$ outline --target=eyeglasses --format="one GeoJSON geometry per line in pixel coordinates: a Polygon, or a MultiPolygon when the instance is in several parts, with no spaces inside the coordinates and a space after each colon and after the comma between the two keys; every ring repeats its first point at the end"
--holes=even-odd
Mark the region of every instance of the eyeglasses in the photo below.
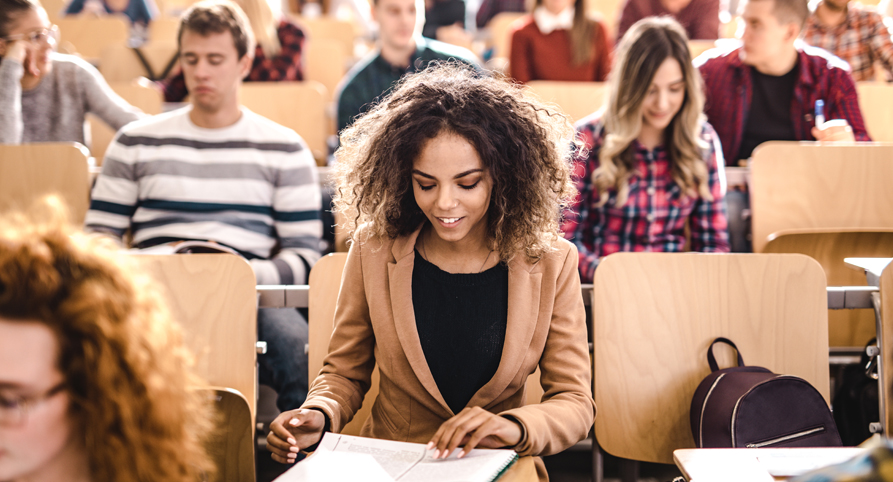
{"type": "Polygon", "coordinates": [[[42,403],[64,390],[65,386],[64,380],[40,395],[29,397],[22,397],[11,399],[4,398],[0,395],[0,426],[14,426],[22,424],[26,418],[29,412],[42,403]]]}
{"type": "Polygon", "coordinates": [[[57,25],[52,25],[49,27],[21,34],[12,35],[2,38],[7,41],[12,41],[25,40],[32,44],[36,44],[45,42],[51,45],[57,44],[59,39],[59,29],[57,25]]]}

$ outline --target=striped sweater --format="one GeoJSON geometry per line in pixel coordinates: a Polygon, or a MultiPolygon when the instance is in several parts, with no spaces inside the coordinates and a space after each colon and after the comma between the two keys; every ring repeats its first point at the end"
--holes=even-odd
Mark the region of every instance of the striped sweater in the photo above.
{"type": "Polygon", "coordinates": [[[310,150],[295,132],[243,108],[241,120],[225,128],[209,129],[196,126],[189,118],[188,107],[132,123],[120,130],[107,152],[100,175],[93,189],[91,205],[86,220],[87,229],[122,237],[129,228],[134,246],[145,247],[175,240],[210,240],[234,248],[248,258],[255,272],[258,284],[305,284],[310,267],[318,260],[322,223],[320,218],[321,200],[317,170],[310,150]],[[270,259],[275,247],[280,251],[270,259]]]}

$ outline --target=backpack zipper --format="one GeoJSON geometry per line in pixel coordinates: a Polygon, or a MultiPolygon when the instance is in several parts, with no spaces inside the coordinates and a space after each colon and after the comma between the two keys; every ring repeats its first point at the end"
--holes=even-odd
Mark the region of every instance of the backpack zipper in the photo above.
{"type": "MultiPolygon", "coordinates": [[[[737,412],[741,401],[756,388],[771,381],[784,377],[793,378],[789,375],[777,375],[776,377],[765,380],[753,386],[737,400],[732,415],[731,426],[732,448],[736,448],[736,433],[735,428],[737,416],[737,412]]],[[[800,434],[795,434],[787,437],[793,437],[806,434],[801,432],[800,434]]],[[[822,426],[820,430],[825,430],[822,426]]],[[[777,439],[776,441],[781,441],[781,439],[777,439]]],[[[818,429],[810,429],[814,431],[818,429]]]]}
{"type": "Polygon", "coordinates": [[[704,401],[702,405],[701,410],[699,426],[699,447],[703,447],[703,420],[707,402],[712,392],[718,384],[721,379],[727,374],[723,373],[714,381],[705,397],[704,401]]]}
{"type": "Polygon", "coordinates": [[[767,441],[763,442],[747,444],[746,447],[749,448],[758,448],[779,443],[793,439],[803,437],[812,434],[822,432],[826,429],[824,426],[819,427],[807,430],[797,433],[781,437],[767,441]]]}

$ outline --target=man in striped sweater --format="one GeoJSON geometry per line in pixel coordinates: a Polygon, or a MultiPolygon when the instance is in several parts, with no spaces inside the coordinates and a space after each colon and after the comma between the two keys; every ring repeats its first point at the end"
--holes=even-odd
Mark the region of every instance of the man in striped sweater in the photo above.
{"type": "MultiPolygon", "coordinates": [[[[102,170],[93,190],[91,206],[86,219],[87,228],[122,238],[129,229],[134,247],[146,248],[189,240],[211,241],[233,249],[250,261],[258,284],[305,284],[312,265],[317,261],[322,230],[320,191],[315,163],[306,143],[294,132],[239,106],[238,86],[251,67],[255,41],[243,13],[234,5],[223,0],[197,4],[182,15],[179,40],[181,64],[192,102],[187,107],[130,124],[120,131],[107,151],[102,170]]],[[[268,353],[260,358],[260,380],[280,392],[277,403],[282,410],[298,408],[307,394],[307,363],[303,348],[307,340],[307,321],[294,309],[260,309],[258,316],[258,337],[268,342],[268,353]]]]}

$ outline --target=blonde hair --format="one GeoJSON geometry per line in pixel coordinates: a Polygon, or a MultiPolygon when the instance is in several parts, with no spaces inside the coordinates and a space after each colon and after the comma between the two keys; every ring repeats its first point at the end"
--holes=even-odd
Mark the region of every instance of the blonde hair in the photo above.
{"type": "Polygon", "coordinates": [[[10,321],[38,321],[54,332],[59,346],[57,365],[71,399],[69,414],[82,434],[92,480],[126,482],[160,481],[171,482],[195,482],[216,471],[205,446],[213,427],[213,409],[209,399],[194,388],[205,384],[192,372],[193,358],[184,344],[180,328],[172,320],[156,288],[111,241],[88,236],[71,228],[58,198],[37,205],[26,214],[0,215],[0,316],[10,321]]]}
{"type": "Polygon", "coordinates": [[[252,28],[256,42],[262,49],[266,58],[271,58],[279,54],[281,46],[278,36],[278,27],[277,16],[274,12],[268,0],[233,0],[244,12],[252,28]]]}
{"type": "Polygon", "coordinates": [[[362,224],[359,240],[393,238],[411,233],[427,220],[415,200],[411,173],[414,162],[426,142],[444,132],[459,135],[474,146],[493,182],[488,211],[487,231],[492,247],[506,263],[519,253],[535,259],[553,251],[557,240],[560,214],[576,193],[569,174],[574,131],[567,117],[541,102],[526,88],[504,79],[482,76],[464,64],[447,63],[432,66],[417,74],[405,76],[392,93],[341,133],[341,146],[337,152],[335,207],[347,220],[346,230],[352,238],[362,224]]]}
{"type": "Polygon", "coordinates": [[[707,147],[698,137],[704,120],[703,112],[704,100],[701,75],[693,66],[684,29],[674,20],[668,17],[651,17],[639,21],[629,29],[620,42],[614,67],[609,75],[607,99],[602,118],[604,125],[604,141],[599,153],[599,167],[592,173],[592,181],[600,194],[599,207],[607,203],[610,188],[616,190],[616,206],[623,206],[628,200],[630,178],[633,174],[634,164],[632,143],[639,136],[642,126],[642,106],[656,71],[666,59],[673,58],[680,64],[685,84],[685,97],[681,107],[666,129],[668,155],[670,160],[672,178],[685,195],[698,196],[708,200],[713,199],[708,186],[709,172],[701,150],[707,147]]]}

